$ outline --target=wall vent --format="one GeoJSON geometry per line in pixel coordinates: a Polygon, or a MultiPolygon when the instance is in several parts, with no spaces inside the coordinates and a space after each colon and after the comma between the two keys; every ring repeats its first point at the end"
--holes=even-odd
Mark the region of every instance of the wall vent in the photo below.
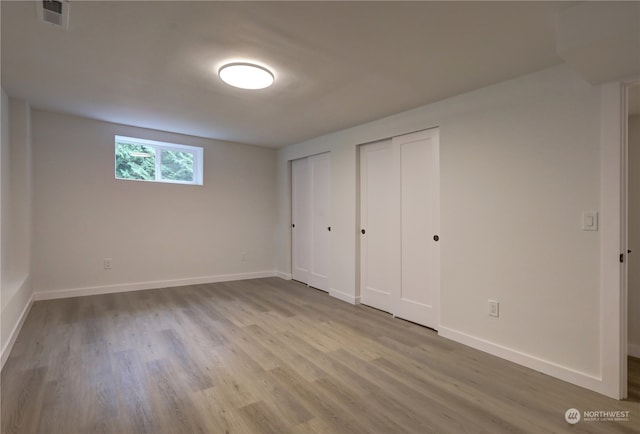
{"type": "Polygon", "coordinates": [[[65,0],[40,0],[36,1],[38,17],[43,22],[67,29],[68,28],[69,8],[69,2],[65,0]]]}

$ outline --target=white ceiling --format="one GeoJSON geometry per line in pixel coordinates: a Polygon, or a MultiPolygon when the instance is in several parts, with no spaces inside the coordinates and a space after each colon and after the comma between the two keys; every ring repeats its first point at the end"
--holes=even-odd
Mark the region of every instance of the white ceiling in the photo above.
{"type": "Polygon", "coordinates": [[[256,2],[70,2],[69,30],[62,30],[37,20],[35,2],[1,2],[2,86],[10,96],[26,99],[35,107],[71,113],[102,120],[180,133],[272,147],[282,146],[362,123],[561,63],[556,51],[555,16],[569,4],[556,2],[256,2]],[[277,83],[269,89],[258,91],[239,91],[220,82],[215,73],[220,64],[231,59],[256,60],[274,69],[277,83]]]}

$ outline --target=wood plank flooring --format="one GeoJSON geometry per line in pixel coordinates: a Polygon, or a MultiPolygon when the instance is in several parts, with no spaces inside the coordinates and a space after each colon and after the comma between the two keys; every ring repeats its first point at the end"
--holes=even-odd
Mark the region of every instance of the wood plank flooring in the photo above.
{"type": "Polygon", "coordinates": [[[640,433],[640,360],[630,360],[630,400],[616,401],[436,336],[435,332],[364,306],[352,306],[298,283],[274,278],[35,302],[1,375],[1,433],[471,433],[562,433],[640,433]],[[582,421],[572,427],[564,419],[565,410],[574,407],[580,410],[630,410],[628,422],[582,421]]]}

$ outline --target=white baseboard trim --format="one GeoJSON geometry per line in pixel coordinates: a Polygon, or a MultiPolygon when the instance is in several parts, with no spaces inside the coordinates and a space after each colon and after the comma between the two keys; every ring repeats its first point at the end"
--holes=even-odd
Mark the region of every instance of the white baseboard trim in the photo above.
{"type": "Polygon", "coordinates": [[[442,326],[437,329],[439,335],[452,340],[501,358],[521,365],[562,380],[597,392],[605,394],[604,384],[601,378],[593,375],[578,371],[574,369],[519,351],[473,336],[442,326]]]}
{"type": "Polygon", "coordinates": [[[360,297],[354,297],[353,295],[337,290],[333,288],[330,288],[329,293],[331,296],[338,299],[353,305],[360,304],[360,297]]]}
{"type": "Polygon", "coordinates": [[[278,277],[285,280],[292,280],[292,274],[290,273],[286,273],[279,271],[276,272],[276,277],[278,277]]]}
{"type": "Polygon", "coordinates": [[[276,277],[276,271],[263,271],[259,272],[222,275],[191,278],[170,280],[143,282],[102,286],[46,291],[39,291],[34,293],[35,300],[48,300],[84,296],[114,293],[142,290],[184,286],[220,282],[252,279],[270,277],[276,277]]]}
{"type": "Polygon", "coordinates": [[[628,346],[628,355],[633,357],[640,358],[640,346],[639,344],[635,344],[629,343],[628,346]]]}
{"type": "Polygon", "coordinates": [[[10,335],[8,340],[4,346],[1,350],[0,359],[1,360],[0,369],[4,366],[9,357],[18,335],[25,321],[34,302],[36,294],[32,293],[28,301],[20,315],[17,322],[11,331],[10,335]]]}

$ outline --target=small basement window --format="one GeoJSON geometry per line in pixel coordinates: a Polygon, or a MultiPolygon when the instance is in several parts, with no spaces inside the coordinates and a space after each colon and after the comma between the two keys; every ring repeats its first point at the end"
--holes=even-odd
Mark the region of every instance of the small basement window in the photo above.
{"type": "Polygon", "coordinates": [[[115,178],[118,179],[199,185],[203,185],[203,148],[120,136],[115,136],[115,178]]]}

